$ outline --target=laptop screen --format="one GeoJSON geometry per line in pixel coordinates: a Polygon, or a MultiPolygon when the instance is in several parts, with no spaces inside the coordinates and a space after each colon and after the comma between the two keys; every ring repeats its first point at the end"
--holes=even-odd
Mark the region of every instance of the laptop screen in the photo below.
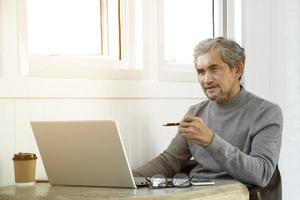
{"type": "Polygon", "coordinates": [[[31,125],[41,156],[50,184],[55,185],[70,185],[93,186],[118,187],[136,188],[131,171],[122,140],[118,130],[117,124],[115,120],[95,120],[93,121],[32,121],[31,125]]]}

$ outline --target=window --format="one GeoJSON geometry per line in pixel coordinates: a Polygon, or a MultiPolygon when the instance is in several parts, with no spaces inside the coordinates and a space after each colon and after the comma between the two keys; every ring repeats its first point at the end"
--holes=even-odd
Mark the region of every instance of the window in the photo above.
{"type": "Polygon", "coordinates": [[[17,1],[18,9],[18,20],[20,51],[21,75],[67,78],[125,79],[157,79],[165,81],[196,81],[196,74],[194,70],[192,52],[195,45],[200,41],[209,37],[234,35],[235,27],[231,21],[236,19],[236,12],[234,7],[239,0],[230,1],[224,0],[157,0],[153,1],[145,0],[78,0],[74,1],[68,0],[24,0],[17,1]]]}
{"type": "Polygon", "coordinates": [[[135,0],[130,1],[120,0],[88,0],[90,1],[78,0],[74,1],[68,0],[23,0],[17,1],[19,18],[18,16],[20,49],[21,71],[21,75],[59,77],[66,78],[89,78],[112,79],[139,79],[144,77],[143,66],[143,60],[142,16],[137,20],[136,15],[140,14],[141,10],[141,0],[135,0]],[[136,53],[141,56],[132,56],[136,53]]]}
{"type": "Polygon", "coordinates": [[[223,35],[223,5],[222,1],[216,0],[162,0],[159,7],[160,9],[160,18],[162,21],[160,25],[159,35],[160,43],[159,54],[160,76],[160,80],[183,81],[195,81],[196,77],[193,64],[193,47],[202,40],[207,38],[211,38],[215,36],[219,36],[223,35]]]}
{"type": "Polygon", "coordinates": [[[201,38],[213,37],[213,32],[212,1],[210,0],[198,1],[200,0],[190,0],[186,1],[180,0],[164,0],[164,11],[163,15],[164,19],[163,35],[164,39],[164,60],[169,63],[191,63],[191,51],[193,47],[201,38]]]}
{"type": "Polygon", "coordinates": [[[119,43],[119,37],[121,39],[120,14],[119,12],[120,0],[88,0],[90,1],[80,0],[73,1],[67,0],[27,0],[27,14],[28,36],[28,53],[31,55],[57,55],[90,56],[98,56],[100,55],[109,57],[112,59],[117,59],[121,60],[121,41],[119,43]]]}

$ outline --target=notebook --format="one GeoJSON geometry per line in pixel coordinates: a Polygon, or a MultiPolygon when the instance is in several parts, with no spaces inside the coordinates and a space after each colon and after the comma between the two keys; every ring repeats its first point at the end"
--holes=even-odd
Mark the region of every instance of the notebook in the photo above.
{"type": "Polygon", "coordinates": [[[138,177],[134,180],[117,124],[115,120],[96,120],[94,121],[32,121],[31,125],[41,156],[48,178],[50,184],[53,185],[91,186],[135,188],[141,185],[146,185],[148,181],[143,177],[138,177]]]}

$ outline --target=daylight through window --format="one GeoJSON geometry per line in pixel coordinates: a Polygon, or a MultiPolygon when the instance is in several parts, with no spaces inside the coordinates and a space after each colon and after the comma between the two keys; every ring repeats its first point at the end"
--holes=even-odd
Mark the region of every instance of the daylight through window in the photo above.
{"type": "Polygon", "coordinates": [[[122,42],[121,31],[120,0],[88,0],[90,1],[80,0],[73,1],[67,0],[27,0],[28,50],[30,55],[42,55],[65,56],[101,56],[116,59],[120,59],[121,57],[122,42]]]}

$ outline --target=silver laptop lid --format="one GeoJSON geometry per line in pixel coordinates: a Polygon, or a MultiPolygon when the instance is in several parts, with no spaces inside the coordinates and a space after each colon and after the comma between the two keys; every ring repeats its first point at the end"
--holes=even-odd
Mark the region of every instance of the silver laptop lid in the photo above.
{"type": "Polygon", "coordinates": [[[50,184],[55,185],[71,185],[92,186],[119,187],[136,188],[125,151],[115,120],[98,120],[96,121],[32,121],[31,124],[35,137],[42,159],[50,184]]]}

